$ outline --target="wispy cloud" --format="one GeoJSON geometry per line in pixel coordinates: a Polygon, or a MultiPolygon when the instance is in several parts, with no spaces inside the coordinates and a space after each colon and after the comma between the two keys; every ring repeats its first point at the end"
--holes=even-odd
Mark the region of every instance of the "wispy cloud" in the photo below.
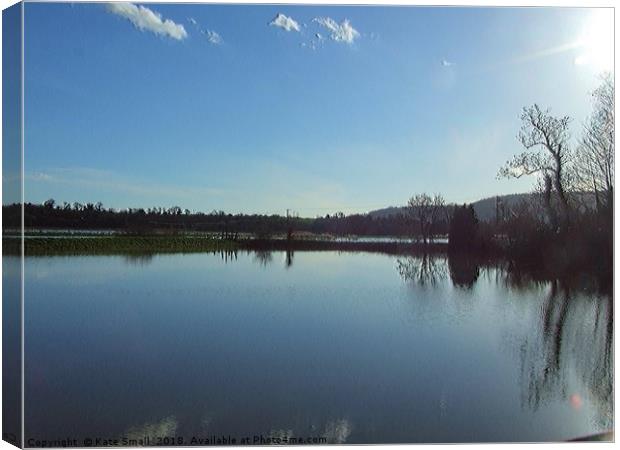
{"type": "Polygon", "coordinates": [[[203,35],[207,38],[208,42],[214,45],[222,44],[223,40],[220,34],[216,31],[207,29],[203,29],[196,19],[190,16],[187,20],[203,35]]]}
{"type": "Polygon", "coordinates": [[[448,67],[453,66],[456,64],[453,62],[451,62],[445,59],[444,58],[441,62],[441,65],[444,67],[448,67]]]}
{"type": "Polygon", "coordinates": [[[268,24],[271,26],[275,26],[283,29],[288,32],[293,31],[300,32],[300,27],[298,23],[293,19],[279,12],[274,19],[268,24]]]}
{"type": "Polygon", "coordinates": [[[51,182],[55,181],[55,178],[51,175],[46,173],[40,172],[33,172],[26,175],[26,179],[28,179],[34,181],[46,181],[51,182]]]}
{"type": "Polygon", "coordinates": [[[169,19],[162,19],[162,16],[150,9],[143,6],[137,6],[131,3],[108,3],[107,10],[112,13],[120,16],[128,20],[137,28],[142,31],[146,30],[156,34],[169,37],[178,40],[184,40],[188,35],[183,25],[178,24],[169,19]]]}
{"type": "Polygon", "coordinates": [[[360,33],[351,25],[348,19],[345,19],[342,23],[338,24],[334,19],[327,17],[321,17],[313,19],[313,20],[330,31],[330,38],[335,41],[349,43],[347,44],[352,44],[354,40],[360,37],[360,33]]]}
{"type": "Polygon", "coordinates": [[[34,182],[66,185],[81,189],[95,189],[105,192],[121,193],[125,195],[157,197],[176,200],[196,196],[218,196],[224,194],[225,190],[217,188],[172,186],[168,185],[137,181],[134,177],[130,178],[105,170],[81,167],[72,168],[52,168],[42,171],[25,173],[25,179],[34,182]]]}
{"type": "Polygon", "coordinates": [[[28,201],[35,203],[42,202],[49,198],[54,198],[58,201],[81,202],[92,202],[101,200],[107,207],[124,208],[129,207],[175,205],[208,212],[213,209],[251,213],[259,211],[267,213],[282,213],[293,204],[300,214],[310,216],[341,210],[345,211],[352,201],[338,182],[309,174],[304,170],[269,161],[257,163],[255,172],[246,177],[245,186],[230,183],[196,186],[150,180],[132,175],[85,167],[50,168],[24,173],[29,186],[28,201]],[[248,197],[248,188],[255,194],[253,198],[248,197]],[[294,185],[298,187],[293,190],[289,188],[294,185]]]}
{"type": "Polygon", "coordinates": [[[210,30],[205,30],[201,32],[206,36],[208,40],[211,44],[218,45],[222,43],[223,41],[221,37],[216,31],[210,30]]]}

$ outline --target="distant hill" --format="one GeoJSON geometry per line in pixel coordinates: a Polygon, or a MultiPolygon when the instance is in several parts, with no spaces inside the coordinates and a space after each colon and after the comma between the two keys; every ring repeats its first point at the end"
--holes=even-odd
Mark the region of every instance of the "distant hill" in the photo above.
{"type": "MultiPolygon", "coordinates": [[[[486,221],[491,221],[495,219],[496,196],[479,200],[473,203],[474,209],[479,220],[486,221]]],[[[530,193],[523,193],[519,194],[513,194],[498,196],[503,203],[506,211],[510,211],[514,207],[523,202],[529,202],[534,201],[534,194],[530,193]]]]}
{"type": "Polygon", "coordinates": [[[396,215],[399,215],[403,213],[405,208],[404,206],[402,207],[392,206],[380,209],[371,211],[368,214],[374,218],[384,218],[396,215]]]}
{"type": "MultiPolygon", "coordinates": [[[[472,203],[476,214],[479,220],[484,221],[493,221],[495,218],[496,195],[476,201],[472,203]]],[[[522,193],[518,194],[513,194],[497,196],[503,202],[506,213],[522,202],[533,202],[536,194],[532,193],[522,193]]],[[[403,214],[407,208],[403,206],[399,207],[391,206],[389,207],[369,212],[369,215],[377,218],[403,214]]],[[[584,192],[577,195],[581,203],[590,207],[594,207],[595,203],[594,194],[584,192]]]]}
{"type": "MultiPolygon", "coordinates": [[[[473,203],[473,206],[477,216],[480,220],[487,221],[495,220],[495,208],[496,196],[479,200],[473,203]]],[[[532,201],[534,194],[530,193],[523,193],[519,194],[514,194],[499,196],[505,207],[508,210],[514,207],[523,201],[532,201]]],[[[403,214],[406,207],[402,206],[401,207],[391,206],[389,207],[369,212],[369,215],[377,218],[386,217],[403,214]]]]}

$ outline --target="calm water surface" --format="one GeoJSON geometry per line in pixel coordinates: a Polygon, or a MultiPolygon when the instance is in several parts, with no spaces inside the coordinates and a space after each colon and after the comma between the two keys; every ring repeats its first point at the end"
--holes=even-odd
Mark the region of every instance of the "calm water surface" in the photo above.
{"type": "MultiPolygon", "coordinates": [[[[363,443],[562,440],[613,428],[613,331],[611,298],[590,291],[519,278],[495,267],[477,267],[464,261],[331,252],[263,253],[229,255],[202,254],[141,256],[26,257],[26,348],[25,439],[103,438],[173,436],[210,438],[214,435],[251,436],[325,437],[331,443],[363,443]]],[[[4,271],[5,281],[19,272],[4,271]]]]}

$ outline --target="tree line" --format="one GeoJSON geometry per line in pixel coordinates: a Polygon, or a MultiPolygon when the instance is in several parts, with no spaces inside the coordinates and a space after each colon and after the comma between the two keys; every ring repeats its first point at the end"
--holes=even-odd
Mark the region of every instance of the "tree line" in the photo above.
{"type": "MultiPolygon", "coordinates": [[[[364,236],[376,235],[395,236],[411,236],[412,230],[410,219],[403,214],[386,217],[378,217],[368,214],[358,214],[346,215],[340,212],[312,218],[304,218],[296,216],[249,214],[232,214],[221,211],[213,211],[209,213],[193,212],[176,206],[168,208],[157,207],[120,209],[106,208],[100,203],[56,203],[52,198],[41,204],[24,203],[24,224],[27,229],[76,229],[93,230],[98,229],[115,230],[134,233],[171,232],[193,231],[222,233],[228,238],[240,233],[250,233],[258,237],[267,238],[280,233],[296,233],[305,232],[319,234],[348,235],[350,234],[364,236]]],[[[21,221],[21,204],[3,205],[3,228],[19,228],[21,221]]]]}

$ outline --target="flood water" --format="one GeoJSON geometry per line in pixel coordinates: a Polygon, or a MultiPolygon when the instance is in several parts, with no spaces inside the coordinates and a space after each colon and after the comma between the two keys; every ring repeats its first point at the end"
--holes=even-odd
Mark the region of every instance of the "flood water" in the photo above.
{"type": "MultiPolygon", "coordinates": [[[[27,257],[25,263],[25,444],[31,439],[135,438],[180,437],[190,446],[192,437],[211,440],[214,436],[249,437],[321,437],[330,443],[476,442],[564,440],[613,429],[613,330],[611,298],[594,290],[519,277],[495,266],[479,267],[471,263],[439,257],[397,257],[378,254],[325,252],[259,253],[133,256],[27,257]]],[[[4,283],[19,272],[6,270],[4,283]]]]}

